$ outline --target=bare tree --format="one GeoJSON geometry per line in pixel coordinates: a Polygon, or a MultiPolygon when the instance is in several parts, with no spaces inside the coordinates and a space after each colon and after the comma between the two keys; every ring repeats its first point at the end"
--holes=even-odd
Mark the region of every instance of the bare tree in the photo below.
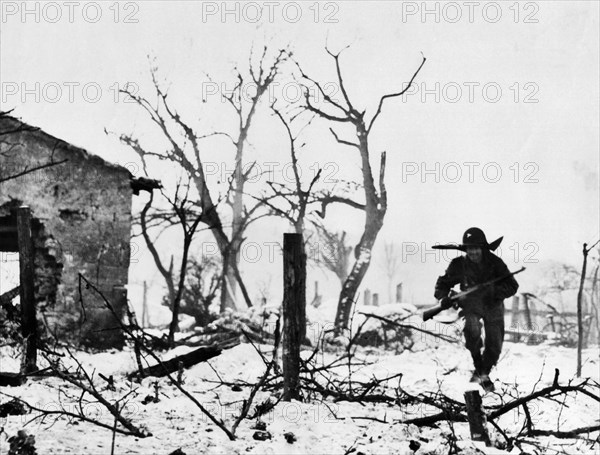
{"type": "Polygon", "coordinates": [[[243,106],[244,79],[238,71],[236,88],[229,95],[225,95],[226,100],[235,108],[239,123],[239,133],[236,139],[227,133],[217,132],[201,135],[181,117],[168,100],[168,93],[161,88],[156,76],[155,67],[151,72],[156,98],[155,102],[138,95],[128,88],[121,91],[148,114],[153,124],[157,126],[169,145],[166,150],[158,151],[144,147],[137,138],[127,134],[120,134],[120,141],[139,154],[145,165],[147,159],[151,158],[174,163],[186,173],[195,187],[197,194],[196,206],[200,214],[200,223],[207,226],[212,232],[221,255],[222,269],[220,286],[221,300],[221,309],[232,307],[233,297],[230,290],[236,281],[248,306],[253,306],[239,272],[239,251],[245,230],[251,222],[257,219],[254,215],[260,204],[248,208],[244,207],[242,199],[244,184],[248,177],[250,170],[242,173],[242,158],[251,123],[261,98],[276,76],[285,55],[285,51],[279,51],[271,66],[267,65],[266,47],[256,68],[250,60],[250,77],[256,88],[255,94],[251,97],[249,109],[243,106]],[[201,141],[212,136],[224,136],[229,138],[236,147],[236,162],[234,175],[230,183],[233,193],[231,200],[227,194],[227,202],[231,205],[233,214],[232,228],[229,235],[223,220],[223,213],[218,209],[222,200],[215,200],[210,190],[205,171],[201,141]]]}
{"type": "Polygon", "coordinates": [[[373,174],[370,156],[369,139],[375,122],[381,113],[383,105],[387,99],[398,97],[405,93],[411,86],[414,80],[426,61],[425,57],[404,88],[397,92],[384,95],[380,98],[377,109],[368,121],[365,110],[359,111],[351,100],[344,81],[340,64],[341,51],[333,54],[326,46],[326,51],[334,60],[338,83],[343,99],[339,101],[331,97],[320,83],[305,73],[296,61],[304,91],[304,108],[321,118],[337,125],[349,125],[354,129],[357,141],[343,139],[333,128],[329,128],[337,143],[357,149],[360,156],[365,201],[364,205],[347,198],[332,198],[323,200],[323,213],[328,203],[336,202],[344,203],[352,207],[365,209],[365,222],[363,234],[355,249],[355,261],[340,293],[336,315],[335,326],[338,333],[348,326],[352,306],[358,289],[369,267],[371,259],[371,251],[382,225],[387,208],[387,194],[385,184],[385,169],[386,157],[385,152],[381,153],[378,182],[377,186],[373,174]],[[316,94],[323,98],[323,102],[317,104],[316,94]]]}
{"type": "Polygon", "coordinates": [[[294,133],[292,124],[298,117],[294,115],[285,114],[272,103],[271,108],[275,116],[279,119],[285,130],[289,146],[289,150],[294,179],[290,188],[286,183],[267,181],[269,188],[268,194],[255,198],[268,208],[268,216],[279,216],[290,223],[296,233],[304,234],[306,221],[310,204],[316,202],[313,195],[313,189],[321,174],[321,168],[317,171],[306,187],[302,182],[298,154],[305,144],[298,144],[298,140],[303,130],[310,124],[310,120],[294,133]]]}
{"type": "MultiPolygon", "coordinates": [[[[236,294],[236,276],[235,271],[239,268],[240,252],[243,241],[243,235],[247,225],[247,218],[244,213],[244,188],[252,167],[245,172],[243,170],[243,161],[249,133],[256,111],[263,96],[279,74],[280,68],[286,59],[287,52],[281,49],[268,69],[266,65],[268,49],[266,45],[262,48],[262,54],[257,67],[252,61],[253,56],[251,51],[248,64],[249,77],[244,77],[236,67],[236,84],[232,91],[221,95],[234,109],[238,125],[237,137],[222,132],[232,141],[236,151],[232,186],[233,190],[232,198],[228,201],[232,209],[232,223],[231,240],[228,248],[221,251],[223,258],[223,275],[228,282],[231,293],[236,294]],[[247,102],[244,98],[249,82],[254,86],[254,93],[247,102]]],[[[228,308],[234,308],[234,296],[227,292],[222,292],[221,303],[221,312],[228,308]]]]}
{"type": "Polygon", "coordinates": [[[181,185],[177,183],[174,198],[168,197],[165,192],[161,191],[162,196],[169,202],[170,210],[155,209],[149,214],[153,202],[154,194],[150,192],[150,198],[141,212],[140,219],[141,233],[157,267],[167,285],[169,306],[172,312],[172,318],[169,328],[168,339],[169,345],[174,346],[174,335],[178,328],[178,321],[180,305],[183,295],[191,245],[195,234],[203,218],[203,213],[194,211],[189,199],[189,181],[183,188],[184,194],[180,194],[181,185]],[[170,256],[168,267],[160,256],[156,247],[157,238],[151,239],[150,227],[161,227],[161,234],[167,227],[178,226],[182,229],[183,240],[181,250],[182,255],[178,272],[174,271],[174,256],[170,256]]]}
{"type": "Polygon", "coordinates": [[[318,265],[334,273],[340,282],[341,286],[343,286],[347,278],[350,265],[350,260],[353,249],[353,247],[347,244],[347,235],[346,231],[336,232],[330,231],[322,222],[318,222],[313,223],[315,228],[317,241],[316,253],[310,255],[310,259],[318,265]]]}
{"type": "Polygon", "coordinates": [[[206,325],[213,319],[208,309],[218,295],[218,287],[221,273],[219,264],[217,259],[213,257],[202,256],[200,260],[193,257],[189,260],[188,271],[180,304],[180,313],[194,317],[196,324],[201,327],[206,325]]]}

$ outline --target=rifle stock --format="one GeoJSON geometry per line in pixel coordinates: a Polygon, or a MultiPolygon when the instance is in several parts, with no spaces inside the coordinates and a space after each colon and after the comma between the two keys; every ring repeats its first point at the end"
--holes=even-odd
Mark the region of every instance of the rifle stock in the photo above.
{"type": "MultiPolygon", "coordinates": [[[[516,271],[490,281],[480,284],[462,292],[454,294],[450,297],[452,301],[457,302],[463,297],[476,291],[482,288],[490,285],[514,275],[520,273],[526,269],[523,267],[516,271]]],[[[432,318],[441,312],[445,310],[441,305],[442,304],[438,304],[433,307],[423,312],[423,321],[426,321],[432,318]]]]}
{"type": "Polygon", "coordinates": [[[441,305],[442,304],[439,304],[435,306],[434,307],[424,311],[423,314],[423,321],[426,321],[432,318],[444,310],[441,305]]]}

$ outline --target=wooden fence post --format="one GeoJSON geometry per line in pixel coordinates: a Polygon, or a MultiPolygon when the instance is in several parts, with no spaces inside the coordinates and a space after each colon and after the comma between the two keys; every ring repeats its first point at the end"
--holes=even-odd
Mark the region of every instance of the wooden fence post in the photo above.
{"type": "Polygon", "coordinates": [[[476,390],[471,390],[464,393],[466,407],[467,409],[467,414],[472,441],[481,441],[485,442],[486,446],[490,446],[490,441],[487,426],[487,420],[482,408],[482,401],[478,391],[476,390]]]}
{"type": "Polygon", "coordinates": [[[534,326],[532,321],[530,308],[529,305],[529,299],[526,293],[521,294],[523,303],[526,327],[529,334],[527,340],[527,344],[535,344],[537,338],[534,333],[534,326]]]}
{"type": "Polygon", "coordinates": [[[402,293],[403,283],[401,282],[397,284],[396,289],[396,303],[401,303],[402,301],[402,293]]]}
{"type": "Polygon", "coordinates": [[[364,302],[363,302],[365,306],[370,306],[371,304],[371,293],[370,289],[366,288],[364,292],[364,302]]]}
{"type": "Polygon", "coordinates": [[[147,283],[144,279],[143,284],[143,298],[142,315],[142,319],[141,323],[143,329],[144,328],[148,327],[148,323],[147,302],[147,283]]]}
{"type": "Polygon", "coordinates": [[[511,319],[511,328],[517,332],[513,333],[512,340],[514,342],[518,342],[520,338],[519,315],[519,294],[514,295],[512,300],[511,319]]]}
{"type": "Polygon", "coordinates": [[[321,305],[322,301],[322,297],[319,293],[319,282],[315,280],[314,285],[314,296],[312,301],[311,304],[313,307],[317,308],[321,305]]]}
{"type": "Polygon", "coordinates": [[[300,357],[300,345],[304,341],[306,330],[305,308],[306,304],[306,256],[303,245],[303,239],[301,234],[293,233],[285,233],[283,247],[283,264],[284,268],[283,275],[284,280],[283,313],[283,401],[300,400],[300,384],[299,379],[300,357]]]}
{"type": "Polygon", "coordinates": [[[21,373],[25,374],[37,371],[37,321],[35,304],[34,285],[34,252],[31,228],[31,212],[29,207],[22,206],[17,209],[17,226],[19,253],[20,279],[20,292],[22,323],[22,332],[24,340],[23,346],[24,350],[21,366],[21,373]]]}

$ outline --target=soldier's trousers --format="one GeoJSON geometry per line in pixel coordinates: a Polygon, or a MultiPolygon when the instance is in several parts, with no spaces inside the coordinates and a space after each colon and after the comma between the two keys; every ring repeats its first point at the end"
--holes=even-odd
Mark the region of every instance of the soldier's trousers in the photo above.
{"type": "Polygon", "coordinates": [[[468,313],[464,314],[465,320],[464,335],[466,348],[470,351],[474,364],[476,370],[481,373],[488,374],[497,362],[500,356],[504,337],[504,306],[501,304],[485,310],[483,315],[475,313],[468,313]],[[485,333],[484,342],[482,339],[482,320],[485,333]]]}

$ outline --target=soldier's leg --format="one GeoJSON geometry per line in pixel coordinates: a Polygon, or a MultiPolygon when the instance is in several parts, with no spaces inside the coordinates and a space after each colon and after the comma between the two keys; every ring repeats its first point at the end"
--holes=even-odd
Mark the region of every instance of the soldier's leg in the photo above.
{"type": "Polygon", "coordinates": [[[481,349],[483,345],[481,337],[481,327],[480,316],[473,314],[465,314],[465,325],[464,329],[465,345],[470,352],[473,359],[474,367],[478,372],[482,367],[482,362],[481,349]]]}
{"type": "Polygon", "coordinates": [[[485,338],[485,344],[482,362],[483,373],[488,374],[496,364],[500,356],[502,348],[505,330],[504,321],[504,315],[503,306],[498,307],[488,313],[484,318],[485,338]]]}

